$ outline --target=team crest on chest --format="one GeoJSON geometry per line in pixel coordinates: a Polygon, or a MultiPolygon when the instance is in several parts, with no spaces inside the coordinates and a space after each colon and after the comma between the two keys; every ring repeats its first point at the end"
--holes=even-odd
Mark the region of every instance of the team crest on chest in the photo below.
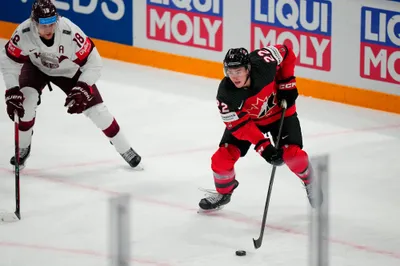
{"type": "Polygon", "coordinates": [[[258,119],[265,117],[272,108],[277,105],[276,100],[276,93],[274,92],[264,98],[256,97],[255,103],[251,104],[251,108],[248,109],[250,116],[256,117],[258,119]]]}
{"type": "Polygon", "coordinates": [[[51,69],[55,69],[59,67],[59,60],[58,58],[55,54],[42,52],[39,55],[42,65],[46,67],[51,69]]]}

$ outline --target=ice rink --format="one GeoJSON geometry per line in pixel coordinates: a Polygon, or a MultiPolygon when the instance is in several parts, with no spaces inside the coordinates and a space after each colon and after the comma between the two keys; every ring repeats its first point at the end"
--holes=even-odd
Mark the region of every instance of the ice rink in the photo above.
{"type": "MultiPolygon", "coordinates": [[[[137,151],[142,154],[145,171],[139,172],[130,169],[99,129],[82,115],[69,115],[63,107],[65,96],[55,85],[53,93],[45,90],[38,110],[32,145],[32,151],[26,167],[21,174],[21,201],[22,221],[0,225],[0,266],[40,266],[47,265],[70,266],[109,266],[109,199],[128,192],[131,196],[131,261],[132,265],[177,266],[295,265],[306,266],[308,257],[308,203],[305,192],[297,177],[284,166],[278,168],[273,190],[263,246],[257,250],[253,249],[252,238],[258,237],[271,168],[253,149],[237,163],[236,171],[240,185],[233,195],[231,203],[223,210],[212,216],[197,215],[197,203],[205,194],[197,188],[214,188],[210,166],[210,157],[216,149],[224,128],[214,99],[219,81],[196,77],[108,60],[104,60],[103,75],[98,85],[106,104],[137,151]],[[247,250],[247,257],[238,257],[234,254],[237,249],[247,250]]],[[[330,157],[330,247],[331,265],[339,266],[396,266],[400,265],[400,166],[399,162],[400,138],[400,116],[386,113],[303,97],[298,98],[298,111],[304,135],[305,148],[311,156],[329,153],[330,157]]],[[[13,153],[13,123],[7,118],[3,99],[0,103],[0,210],[14,210],[14,180],[9,161],[13,153]]],[[[0,88],[5,89],[2,81],[0,88]]]]}

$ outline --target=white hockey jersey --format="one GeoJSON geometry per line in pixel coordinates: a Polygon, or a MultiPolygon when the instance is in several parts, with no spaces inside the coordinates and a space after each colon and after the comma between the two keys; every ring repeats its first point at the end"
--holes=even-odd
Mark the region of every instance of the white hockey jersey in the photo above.
{"type": "Polygon", "coordinates": [[[51,47],[46,46],[40,38],[36,24],[29,19],[20,24],[15,31],[9,41],[0,52],[0,66],[7,89],[17,86],[19,86],[19,76],[23,63],[29,60],[45,74],[51,76],[60,76],[70,78],[74,76],[79,69],[82,73],[78,80],[86,83],[91,86],[100,78],[102,65],[101,58],[92,40],[76,25],[68,19],[64,17],[59,17],[55,33],[54,42],[51,47]]]}

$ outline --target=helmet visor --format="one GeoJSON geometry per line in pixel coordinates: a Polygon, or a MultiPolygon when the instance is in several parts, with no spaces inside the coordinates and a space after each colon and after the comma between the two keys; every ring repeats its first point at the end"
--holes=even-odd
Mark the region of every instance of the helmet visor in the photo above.
{"type": "Polygon", "coordinates": [[[235,68],[229,67],[227,67],[223,70],[225,70],[225,75],[229,77],[238,77],[242,76],[247,75],[247,70],[244,66],[241,66],[237,67],[233,67],[235,68]]]}

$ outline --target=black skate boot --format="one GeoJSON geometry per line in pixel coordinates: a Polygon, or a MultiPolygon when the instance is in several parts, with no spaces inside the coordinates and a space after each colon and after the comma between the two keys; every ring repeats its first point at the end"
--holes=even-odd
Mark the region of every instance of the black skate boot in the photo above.
{"type": "Polygon", "coordinates": [[[135,152],[131,147],[128,151],[122,154],[121,155],[128,164],[133,168],[139,169],[141,170],[143,169],[140,164],[141,160],[141,156],[135,152]]]}
{"type": "Polygon", "coordinates": [[[209,196],[200,200],[199,204],[199,207],[204,211],[208,211],[217,210],[221,208],[225,205],[229,203],[231,199],[231,196],[234,190],[238,187],[239,183],[236,179],[234,182],[235,182],[234,187],[230,193],[226,194],[220,194],[217,192],[213,192],[209,191],[209,196]]]}
{"type": "Polygon", "coordinates": [[[304,184],[307,194],[308,199],[312,208],[315,208],[321,206],[323,202],[323,193],[321,187],[314,183],[316,182],[311,182],[308,184],[304,184]]]}
{"type": "MultiPolygon", "coordinates": [[[[31,145],[30,145],[26,148],[20,148],[19,153],[20,158],[19,165],[20,170],[21,170],[25,167],[25,163],[28,158],[30,155],[31,145]]],[[[10,160],[10,164],[14,166],[16,161],[15,156],[13,156],[10,160]]]]}

